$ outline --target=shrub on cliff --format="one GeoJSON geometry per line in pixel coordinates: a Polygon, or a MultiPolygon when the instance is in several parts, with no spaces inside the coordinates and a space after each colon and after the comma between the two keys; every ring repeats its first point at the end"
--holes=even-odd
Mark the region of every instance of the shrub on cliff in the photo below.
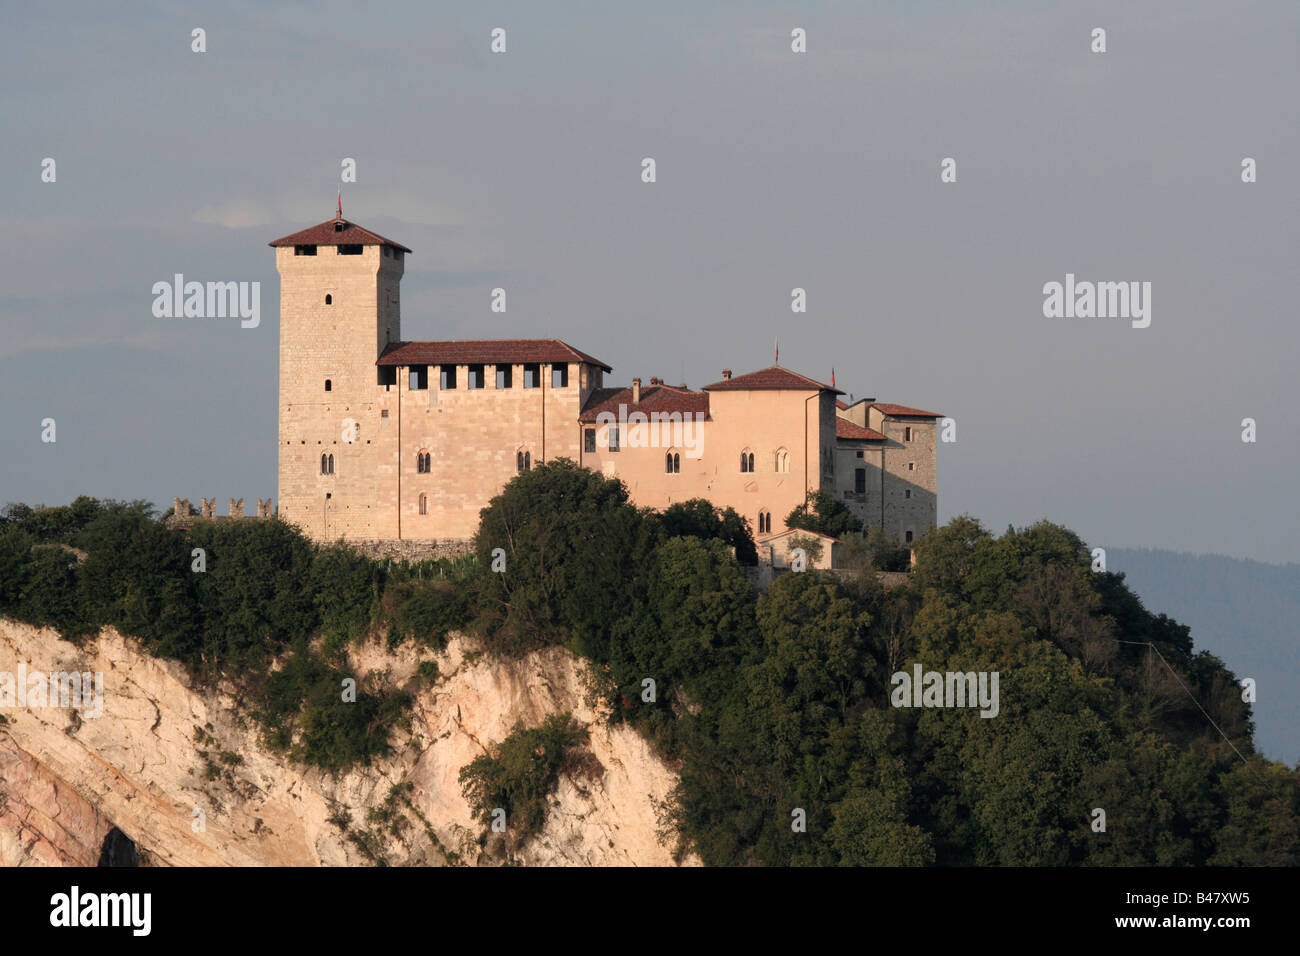
{"type": "Polygon", "coordinates": [[[459,777],[464,795],[482,822],[490,826],[494,821],[494,810],[505,810],[505,824],[521,839],[539,832],[545,823],[548,795],[555,790],[561,772],[567,769],[577,769],[579,752],[588,739],[588,733],[566,713],[548,716],[538,728],[527,728],[520,724],[488,754],[481,755],[460,771],[459,777]]]}
{"type": "Polygon", "coordinates": [[[388,642],[390,647],[394,647],[409,639],[415,639],[433,647],[444,647],[449,631],[463,629],[471,617],[470,598],[464,588],[450,581],[434,580],[411,580],[394,584],[385,591],[383,602],[383,612],[388,623],[388,642]]]}

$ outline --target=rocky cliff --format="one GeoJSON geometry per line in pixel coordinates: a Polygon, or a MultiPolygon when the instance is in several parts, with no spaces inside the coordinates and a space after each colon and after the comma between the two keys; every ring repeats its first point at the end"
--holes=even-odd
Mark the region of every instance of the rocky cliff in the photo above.
{"type": "Polygon", "coordinates": [[[585,698],[585,663],[556,647],[512,663],[477,655],[467,639],[456,637],[438,654],[371,644],[353,652],[351,664],[361,673],[380,671],[399,685],[413,678],[421,658],[437,660],[440,676],[415,692],[410,730],[393,735],[394,754],[336,778],[294,764],[262,745],[259,730],[230,689],[198,689],[179,665],[149,657],[130,639],[109,628],[80,646],[60,640],[54,632],[0,618],[0,674],[82,672],[103,674],[103,713],[94,718],[92,709],[27,705],[0,709],[0,865],[95,865],[107,834],[116,826],[136,844],[146,862],[158,865],[428,865],[514,862],[532,865],[672,865],[672,839],[663,835],[657,809],[677,780],[634,730],[602,723],[585,698]],[[589,730],[591,758],[580,780],[562,776],[542,833],[516,847],[496,834],[487,840],[460,791],[458,771],[522,722],[530,727],[558,712],[569,712],[589,730]]]}

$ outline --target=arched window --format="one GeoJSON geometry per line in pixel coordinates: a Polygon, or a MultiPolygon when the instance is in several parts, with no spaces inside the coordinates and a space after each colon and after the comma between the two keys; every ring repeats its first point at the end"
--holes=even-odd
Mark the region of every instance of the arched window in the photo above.
{"type": "Polygon", "coordinates": [[[668,452],[666,455],[666,473],[671,474],[676,474],[680,473],[680,453],[668,452]]]}
{"type": "Polygon", "coordinates": [[[331,453],[328,457],[328,474],[333,475],[335,472],[335,466],[334,457],[331,453]]]}
{"type": "Polygon", "coordinates": [[[758,515],[758,532],[761,534],[766,534],[771,532],[771,517],[770,512],[764,511],[760,511],[758,515]]]}
{"type": "Polygon", "coordinates": [[[741,465],[740,469],[742,473],[750,473],[754,472],[754,454],[747,449],[741,452],[741,465]]]}
{"type": "Polygon", "coordinates": [[[423,450],[417,453],[417,473],[429,473],[431,469],[431,456],[429,452],[423,450]]]}
{"type": "Polygon", "coordinates": [[[326,454],[322,454],[321,458],[320,469],[321,474],[324,475],[329,473],[328,468],[328,457],[326,454]]]}
{"type": "Polygon", "coordinates": [[[427,514],[427,496],[423,493],[419,495],[418,504],[419,514],[423,515],[427,514]]]}
{"type": "Polygon", "coordinates": [[[332,295],[328,294],[325,297],[325,305],[332,305],[332,295]]]}
{"type": "Polygon", "coordinates": [[[332,390],[332,382],[330,379],[326,379],[324,385],[324,389],[327,393],[332,390]]]}
{"type": "Polygon", "coordinates": [[[774,461],[774,470],[778,473],[788,473],[789,469],[789,459],[788,450],[781,448],[775,452],[774,461]]]}
{"type": "Polygon", "coordinates": [[[520,450],[516,454],[516,464],[518,472],[527,471],[531,469],[531,455],[530,451],[520,450]]]}

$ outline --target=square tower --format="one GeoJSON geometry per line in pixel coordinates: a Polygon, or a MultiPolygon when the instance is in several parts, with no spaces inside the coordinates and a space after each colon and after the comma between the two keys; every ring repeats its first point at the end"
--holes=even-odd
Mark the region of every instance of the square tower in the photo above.
{"type": "Polygon", "coordinates": [[[379,486],[385,450],[380,427],[385,384],[376,360],[389,344],[400,340],[400,282],[408,248],[339,217],[272,242],[281,283],[279,370],[278,496],[280,517],[299,526],[315,540],[380,537],[376,522],[383,490],[379,486]]]}

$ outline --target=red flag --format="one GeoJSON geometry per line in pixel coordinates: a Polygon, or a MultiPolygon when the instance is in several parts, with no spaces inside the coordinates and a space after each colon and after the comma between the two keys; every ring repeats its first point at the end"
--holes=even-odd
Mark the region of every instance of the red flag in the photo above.
{"type": "Polygon", "coordinates": [[[341,199],[341,187],[339,187],[338,194],[338,218],[341,219],[343,218],[342,214],[341,199]]]}
{"type": "Polygon", "coordinates": [[[834,369],[832,366],[831,375],[831,385],[834,387],[836,383],[835,380],[835,374],[834,369]]]}

